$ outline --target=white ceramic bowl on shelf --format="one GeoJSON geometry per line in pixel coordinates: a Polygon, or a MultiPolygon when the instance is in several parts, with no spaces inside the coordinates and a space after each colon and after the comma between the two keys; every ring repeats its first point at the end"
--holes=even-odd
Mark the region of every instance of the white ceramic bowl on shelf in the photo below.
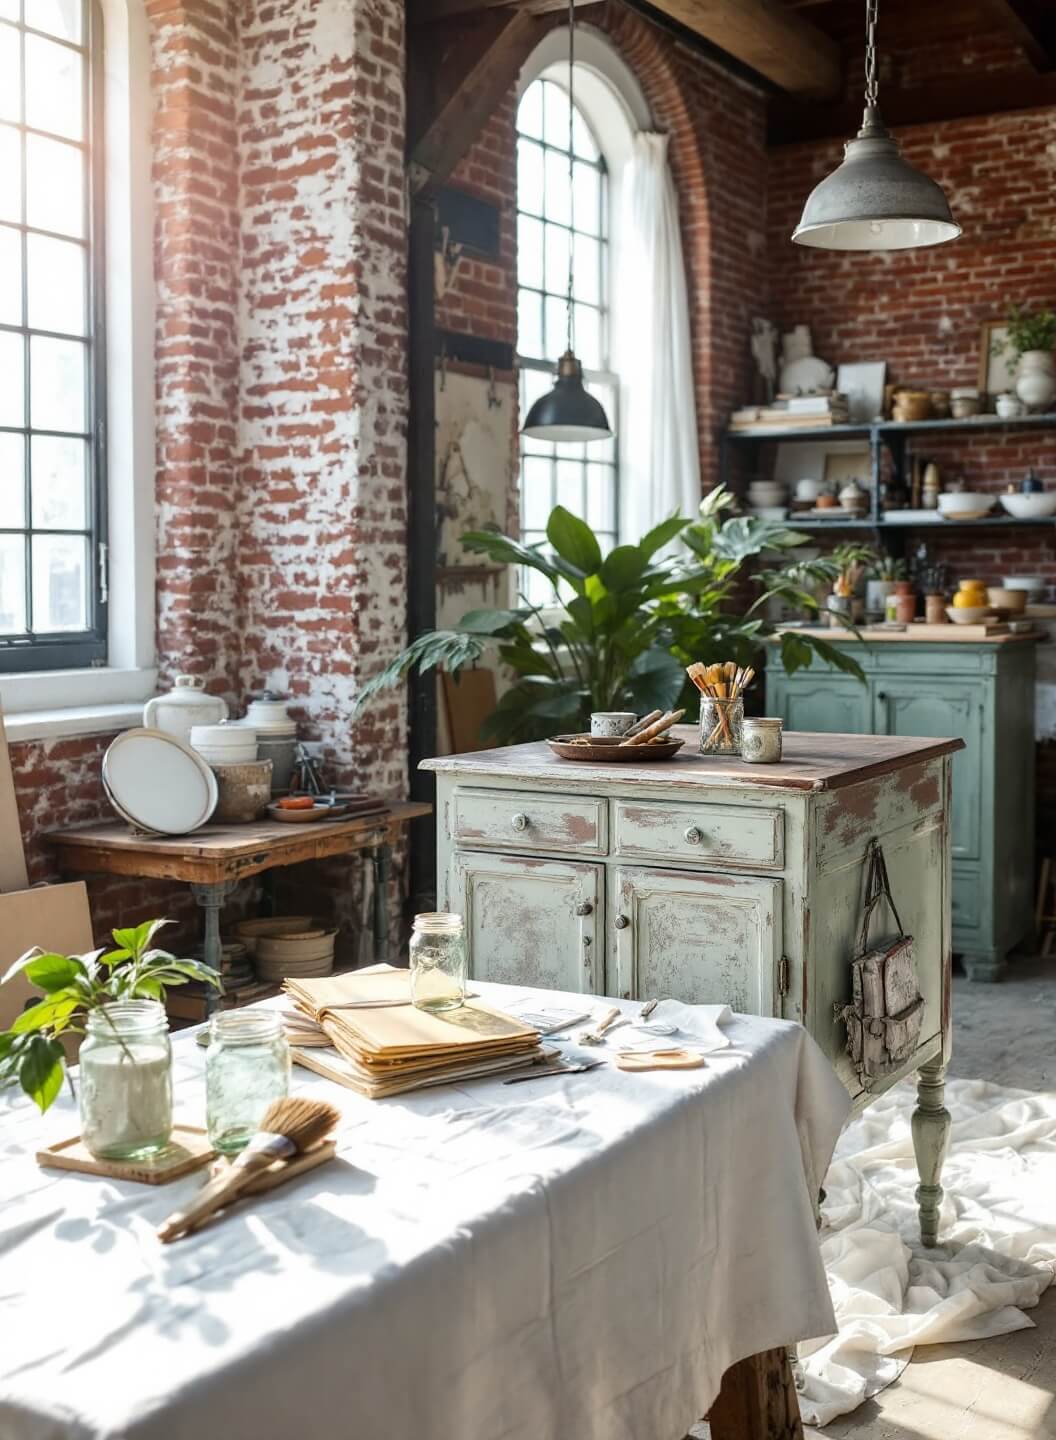
{"type": "Polygon", "coordinates": [[[985,620],[992,617],[992,612],[989,606],[963,607],[955,607],[951,605],[946,607],[946,613],[950,621],[955,624],[964,625],[981,623],[985,620]]]}
{"type": "Polygon", "coordinates": [[[1005,589],[1026,591],[1028,595],[1028,603],[1039,599],[1044,593],[1047,583],[1045,577],[1036,575],[1029,576],[1003,576],[1003,585],[1005,589]]]}
{"type": "Polygon", "coordinates": [[[1001,494],[999,498],[1004,509],[1013,517],[1019,519],[1037,519],[1046,518],[1056,515],[1056,491],[1025,494],[1001,494]]]}
{"type": "Polygon", "coordinates": [[[992,509],[995,496],[980,492],[945,492],[938,495],[938,509],[943,517],[949,519],[971,519],[983,517],[992,509]]]}

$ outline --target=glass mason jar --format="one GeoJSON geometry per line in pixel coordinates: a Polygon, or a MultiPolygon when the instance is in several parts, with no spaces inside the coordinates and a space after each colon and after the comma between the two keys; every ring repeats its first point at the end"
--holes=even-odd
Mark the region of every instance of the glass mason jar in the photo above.
{"type": "Polygon", "coordinates": [[[279,1012],[266,1010],[234,1010],[216,1013],[210,1020],[210,1037],[205,1060],[207,1129],[211,1147],[225,1155],[242,1150],[260,1127],[264,1115],[271,1103],[288,1095],[291,1057],[279,1012]]]}
{"type": "Polygon", "coordinates": [[[171,1046],[165,1009],[158,1001],[138,999],[111,1003],[89,1012],[79,1059],[79,1103],[82,1140],[92,1155],[101,1159],[141,1161],[156,1155],[168,1145],[172,1128],[171,1046]]]}
{"type": "Polygon", "coordinates": [[[465,1002],[467,961],[462,919],[460,915],[441,912],[427,912],[415,915],[410,947],[410,985],[412,1001],[417,1008],[436,1012],[457,1008],[465,1002]]]}
{"type": "Polygon", "coordinates": [[[726,755],[741,755],[744,716],[743,698],[727,700],[702,695],[700,705],[700,751],[705,754],[726,755]]]}
{"type": "Polygon", "coordinates": [[[782,718],[764,717],[748,717],[743,721],[742,742],[742,758],[747,763],[779,763],[782,757],[782,738],[783,722],[782,718]]]}

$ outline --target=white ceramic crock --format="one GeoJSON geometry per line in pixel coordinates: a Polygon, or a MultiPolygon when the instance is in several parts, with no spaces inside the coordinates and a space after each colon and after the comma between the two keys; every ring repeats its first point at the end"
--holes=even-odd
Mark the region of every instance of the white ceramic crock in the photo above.
{"type": "Polygon", "coordinates": [[[1015,388],[1018,396],[1030,410],[1038,412],[1047,411],[1056,395],[1056,366],[1053,355],[1046,351],[1027,351],[1022,354],[1018,364],[1015,388]]]}
{"type": "Polygon", "coordinates": [[[171,691],[148,700],[144,706],[143,717],[144,727],[173,735],[187,743],[192,727],[214,725],[227,718],[228,708],[223,698],[205,693],[203,677],[182,674],[176,677],[175,685],[171,691]]]}

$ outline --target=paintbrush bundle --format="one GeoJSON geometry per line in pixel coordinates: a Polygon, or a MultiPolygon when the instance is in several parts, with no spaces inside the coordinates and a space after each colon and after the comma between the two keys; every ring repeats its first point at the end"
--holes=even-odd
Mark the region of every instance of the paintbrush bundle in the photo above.
{"type": "Polygon", "coordinates": [[[284,988],[299,1012],[323,1031],[333,1050],[318,1048],[318,1040],[298,1054],[297,1040],[292,1040],[298,1062],[373,1098],[528,1064],[541,1057],[541,1040],[537,1030],[472,998],[459,1008],[439,1013],[423,1011],[410,1004],[410,972],[392,967],[373,967],[369,970],[310,980],[287,979],[284,988]]]}

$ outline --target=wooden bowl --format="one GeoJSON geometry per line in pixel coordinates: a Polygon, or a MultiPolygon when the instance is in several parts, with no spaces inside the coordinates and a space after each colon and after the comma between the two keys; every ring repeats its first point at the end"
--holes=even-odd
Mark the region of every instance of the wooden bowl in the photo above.
{"type": "Polygon", "coordinates": [[[608,763],[650,763],[670,759],[681,749],[685,742],[680,739],[663,740],[636,746],[622,745],[620,737],[599,737],[582,734],[565,734],[547,740],[553,752],[562,758],[575,761],[586,761],[608,763]]]}
{"type": "Polygon", "coordinates": [[[1004,613],[1003,618],[1013,615],[1020,615],[1025,611],[1028,594],[1026,590],[994,587],[988,587],[987,595],[990,606],[995,609],[1004,613]]]}

